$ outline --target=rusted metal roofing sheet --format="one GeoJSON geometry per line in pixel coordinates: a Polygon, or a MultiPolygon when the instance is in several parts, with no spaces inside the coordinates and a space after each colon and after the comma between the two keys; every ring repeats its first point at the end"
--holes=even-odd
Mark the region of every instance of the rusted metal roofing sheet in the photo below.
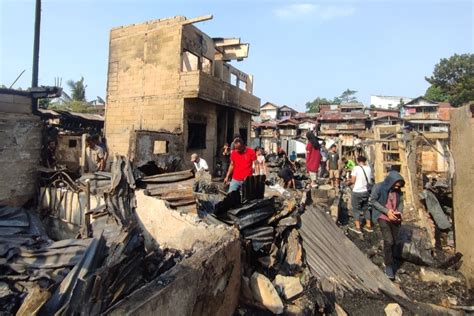
{"type": "Polygon", "coordinates": [[[405,294],[389,280],[381,270],[374,264],[347,238],[330,217],[317,207],[307,207],[302,217],[300,233],[303,238],[303,246],[305,250],[307,262],[313,275],[321,280],[326,279],[335,284],[335,286],[344,291],[349,291],[360,290],[371,293],[376,293],[382,290],[396,295],[405,297],[405,294]]]}

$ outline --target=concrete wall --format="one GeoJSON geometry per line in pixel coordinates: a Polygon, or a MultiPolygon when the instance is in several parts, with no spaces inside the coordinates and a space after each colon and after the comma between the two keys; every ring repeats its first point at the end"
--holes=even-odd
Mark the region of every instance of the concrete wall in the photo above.
{"type": "Polygon", "coordinates": [[[107,94],[107,105],[105,119],[106,136],[111,154],[117,153],[127,155],[129,151],[130,140],[135,130],[141,130],[181,134],[183,127],[183,100],[177,93],[180,80],[179,76],[181,64],[181,37],[182,27],[180,23],[185,18],[178,17],[151,21],[145,23],[115,28],[110,32],[109,60],[107,94]]]}
{"type": "Polygon", "coordinates": [[[37,170],[40,160],[42,123],[39,118],[31,114],[31,99],[25,96],[7,93],[0,94],[0,204],[4,204],[20,206],[35,196],[36,188],[37,170]]]}
{"type": "Polygon", "coordinates": [[[181,215],[177,212],[167,209],[162,201],[152,197],[145,196],[137,190],[137,213],[143,226],[149,233],[145,238],[156,238],[156,242],[163,247],[167,246],[185,250],[194,249],[194,253],[158,278],[135,292],[115,306],[108,313],[115,315],[232,315],[238,303],[240,289],[241,271],[241,246],[237,231],[226,227],[210,226],[199,222],[187,215],[181,215]]]}
{"type": "Polygon", "coordinates": [[[474,188],[473,184],[474,174],[474,164],[473,160],[474,154],[474,120],[468,106],[465,106],[451,111],[451,148],[455,166],[455,173],[453,187],[455,234],[455,240],[456,250],[463,254],[463,262],[461,270],[465,275],[472,288],[474,285],[474,252],[473,241],[474,221],[474,208],[473,204],[474,188]]]}

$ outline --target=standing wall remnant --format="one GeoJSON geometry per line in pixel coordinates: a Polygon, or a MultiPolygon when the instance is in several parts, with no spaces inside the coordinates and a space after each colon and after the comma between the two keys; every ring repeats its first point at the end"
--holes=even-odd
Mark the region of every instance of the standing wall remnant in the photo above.
{"type": "Polygon", "coordinates": [[[31,112],[31,99],[27,92],[5,89],[0,90],[0,204],[15,206],[21,206],[29,200],[34,197],[36,190],[37,168],[40,162],[41,140],[41,120],[31,112]]]}
{"type": "Polygon", "coordinates": [[[451,111],[451,146],[455,168],[453,187],[455,238],[456,250],[463,254],[463,263],[461,270],[469,281],[471,287],[474,286],[474,247],[472,246],[474,223],[474,208],[473,204],[474,188],[472,184],[474,177],[474,164],[473,160],[474,154],[474,120],[472,111],[474,107],[465,106],[451,111]]]}

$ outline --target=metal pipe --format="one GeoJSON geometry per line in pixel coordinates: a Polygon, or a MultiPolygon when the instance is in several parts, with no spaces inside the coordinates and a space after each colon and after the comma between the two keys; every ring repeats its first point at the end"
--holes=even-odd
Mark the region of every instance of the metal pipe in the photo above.
{"type": "MultiPolygon", "coordinates": [[[[32,74],[32,88],[38,87],[39,58],[40,36],[41,12],[41,0],[36,0],[35,16],[34,33],[33,61],[32,74]]],[[[32,102],[32,109],[35,114],[38,107],[38,99],[33,97],[32,102]]]]}

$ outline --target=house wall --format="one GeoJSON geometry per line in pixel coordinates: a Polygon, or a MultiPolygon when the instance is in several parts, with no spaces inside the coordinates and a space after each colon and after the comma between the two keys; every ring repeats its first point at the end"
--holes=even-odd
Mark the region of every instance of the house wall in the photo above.
{"type": "Polygon", "coordinates": [[[455,166],[455,171],[453,185],[454,218],[455,240],[456,251],[463,253],[463,263],[460,269],[464,274],[470,283],[471,287],[474,287],[474,248],[472,245],[472,232],[474,229],[474,215],[472,202],[474,194],[474,187],[471,182],[474,178],[474,164],[472,160],[474,156],[474,120],[468,106],[465,106],[451,111],[451,148],[455,166]]]}
{"type": "Polygon", "coordinates": [[[131,149],[130,143],[135,130],[159,132],[178,135],[182,134],[183,128],[184,102],[178,93],[180,81],[182,27],[180,23],[185,17],[178,17],[167,19],[157,20],[112,29],[110,34],[107,97],[107,104],[105,118],[105,131],[111,156],[116,153],[127,155],[131,149]]]}
{"type": "Polygon", "coordinates": [[[190,157],[192,153],[196,153],[206,160],[209,166],[211,172],[213,172],[213,168],[215,161],[215,156],[218,147],[216,131],[217,129],[217,109],[215,104],[198,99],[186,99],[185,104],[183,133],[184,139],[184,150],[183,155],[184,159],[184,163],[188,168],[192,168],[194,166],[190,161],[190,157]],[[206,135],[205,148],[199,149],[188,148],[189,146],[188,140],[189,128],[188,122],[205,123],[206,125],[206,135]]]}
{"type": "Polygon", "coordinates": [[[74,135],[63,135],[59,134],[57,140],[56,156],[58,165],[66,165],[67,169],[74,172],[80,170],[80,162],[82,143],[82,137],[74,135]]]}
{"type": "Polygon", "coordinates": [[[21,206],[35,196],[36,191],[37,177],[37,169],[40,161],[41,143],[42,121],[31,113],[31,99],[26,96],[3,93],[0,96],[0,204],[16,206],[21,206]]]}
{"type": "Polygon", "coordinates": [[[276,119],[277,115],[277,111],[276,109],[266,110],[262,109],[261,112],[261,117],[267,119],[276,119]]]}

